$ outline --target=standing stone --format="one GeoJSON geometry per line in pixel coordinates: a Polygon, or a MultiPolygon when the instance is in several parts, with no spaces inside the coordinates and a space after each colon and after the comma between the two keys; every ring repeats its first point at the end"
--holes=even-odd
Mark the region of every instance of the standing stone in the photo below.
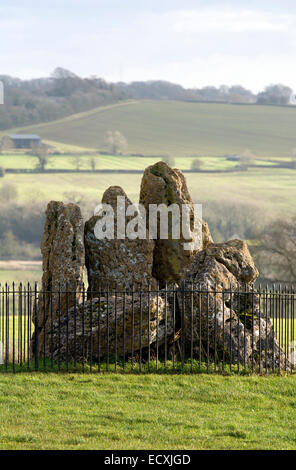
{"type": "Polygon", "coordinates": [[[227,290],[230,285],[245,284],[250,284],[256,281],[259,274],[247,246],[246,242],[236,239],[224,243],[216,244],[212,243],[196,255],[186,279],[200,284],[207,285],[212,289],[216,285],[221,288],[223,284],[227,290]]]}
{"type": "Polygon", "coordinates": [[[172,336],[174,329],[172,316],[168,314],[165,293],[161,292],[158,295],[152,292],[150,294],[137,292],[132,295],[129,291],[127,295],[110,291],[97,298],[92,298],[69,311],[69,322],[64,317],[62,322],[55,321],[53,328],[53,357],[63,361],[75,359],[79,362],[90,361],[106,360],[111,357],[124,358],[128,360],[132,356],[148,346],[156,343],[161,347],[167,338],[172,336]]]}
{"type": "MultiPolygon", "coordinates": [[[[88,276],[88,280],[94,293],[101,289],[105,289],[109,286],[118,286],[146,284],[153,281],[152,272],[154,241],[148,239],[148,233],[145,239],[138,239],[132,240],[126,237],[125,239],[117,239],[117,227],[119,214],[117,214],[117,196],[125,197],[125,209],[132,204],[121,187],[113,186],[106,190],[102,199],[102,203],[108,204],[113,208],[115,217],[114,226],[114,239],[99,239],[95,237],[94,229],[101,216],[93,216],[90,220],[86,222],[84,234],[86,255],[86,265],[88,276]]],[[[131,217],[126,217],[126,224],[133,218],[131,217]]]]}
{"type": "MultiPolygon", "coordinates": [[[[44,232],[41,247],[43,262],[42,290],[46,294],[40,294],[38,305],[38,348],[41,356],[44,350],[44,338],[45,340],[45,351],[49,352],[50,336],[49,331],[51,327],[51,323],[59,317],[61,318],[65,317],[67,310],[80,301],[83,280],[84,266],[83,221],[80,209],[77,205],[71,203],[66,205],[62,202],[51,201],[48,205],[46,212],[46,218],[44,232]],[[67,289],[72,293],[67,295],[67,289]],[[57,294],[60,290],[61,294],[57,294]]],[[[36,333],[32,340],[32,348],[35,352],[35,347],[36,333]]],[[[33,319],[36,327],[36,318],[33,319]]]]}
{"type": "Polygon", "coordinates": [[[252,286],[259,274],[250,254],[246,242],[239,240],[234,240],[219,244],[212,244],[196,255],[195,259],[186,275],[185,284],[198,290],[193,295],[185,293],[185,337],[189,348],[193,339],[193,348],[198,355],[200,350],[209,351],[212,355],[216,347],[217,357],[220,361],[223,356],[245,365],[251,365],[252,361],[257,366],[261,350],[262,366],[272,367],[273,359],[277,368],[279,363],[283,367],[287,359],[283,351],[279,346],[271,320],[262,312],[259,296],[252,286]]]}
{"type": "MultiPolygon", "coordinates": [[[[147,226],[148,228],[149,216],[149,204],[164,204],[169,207],[172,204],[177,204],[180,209],[180,215],[182,215],[182,205],[185,204],[190,207],[190,227],[193,231],[194,213],[193,202],[189,193],[184,176],[180,170],[170,168],[165,162],[159,162],[154,165],[147,168],[144,173],[141,184],[140,199],[140,203],[144,205],[147,215],[147,226]]],[[[169,240],[161,240],[158,227],[158,238],[155,243],[154,255],[153,274],[155,278],[163,284],[167,281],[179,281],[198,250],[184,250],[183,244],[191,241],[183,238],[182,230],[180,226],[181,239],[172,239],[172,227],[169,227],[169,240]]],[[[207,246],[213,242],[208,226],[205,222],[202,222],[202,245],[207,246]]]]}

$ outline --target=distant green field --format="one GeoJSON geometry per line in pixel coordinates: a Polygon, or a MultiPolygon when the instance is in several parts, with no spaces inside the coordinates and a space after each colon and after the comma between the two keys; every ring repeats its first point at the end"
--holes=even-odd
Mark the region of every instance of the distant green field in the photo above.
{"type": "Polygon", "coordinates": [[[26,133],[39,133],[43,139],[51,141],[92,149],[106,149],[106,132],[118,130],[127,138],[130,153],[142,153],[146,155],[164,153],[171,153],[175,156],[196,155],[221,155],[231,153],[241,152],[248,148],[260,156],[290,157],[292,148],[296,147],[296,109],[292,107],[262,106],[160,101],[129,101],[96,109],[60,120],[13,130],[26,133]]]}
{"type": "MultiPolygon", "coordinates": [[[[231,201],[238,204],[251,204],[254,208],[263,209],[270,218],[283,214],[290,215],[295,214],[296,187],[295,178],[296,170],[282,169],[255,168],[245,172],[223,173],[222,174],[192,173],[186,174],[188,185],[194,201],[204,205],[203,209],[206,215],[207,202],[231,201]]],[[[82,196],[93,201],[99,201],[105,189],[112,185],[122,186],[131,200],[138,202],[141,179],[141,174],[79,174],[74,172],[67,174],[7,174],[5,178],[0,178],[0,189],[4,182],[12,182],[18,189],[18,200],[23,201],[35,201],[66,200],[82,196]]]]}
{"type": "MultiPolygon", "coordinates": [[[[75,157],[70,155],[63,155],[59,156],[50,156],[46,169],[65,170],[77,170],[77,166],[82,170],[92,170],[92,159],[95,163],[95,169],[130,170],[143,170],[147,167],[159,161],[160,157],[140,157],[126,156],[98,155],[90,156],[88,155],[75,157]]],[[[15,154],[7,155],[0,155],[0,166],[12,169],[35,169],[38,162],[37,157],[22,154],[14,155],[15,154]]],[[[203,157],[198,158],[202,163],[201,169],[221,170],[234,168],[238,162],[229,161],[225,158],[215,157],[203,157]]],[[[191,168],[192,162],[198,157],[176,157],[174,165],[182,170],[187,170],[191,168]]],[[[260,159],[258,162],[269,166],[273,164],[260,159]]]]}
{"type": "MultiPolygon", "coordinates": [[[[49,170],[53,169],[58,170],[77,170],[77,165],[80,170],[92,170],[92,161],[94,161],[96,170],[106,169],[119,170],[143,170],[147,167],[159,161],[161,157],[143,157],[125,156],[103,155],[93,155],[95,156],[84,155],[80,156],[64,155],[58,156],[50,156],[46,169],[49,170]]],[[[23,154],[4,154],[0,156],[0,166],[11,169],[32,169],[36,168],[38,161],[36,157],[23,154]]],[[[201,156],[197,159],[201,162],[201,170],[222,170],[233,169],[238,163],[234,161],[230,161],[223,157],[217,157],[201,156]]],[[[174,160],[174,166],[182,170],[187,170],[191,169],[192,163],[197,157],[176,157],[174,160]]],[[[274,166],[273,162],[262,159],[253,160],[251,164],[270,166],[274,166]]]]}
{"type": "Polygon", "coordinates": [[[35,282],[40,282],[41,278],[41,271],[34,270],[0,270],[0,280],[1,288],[5,286],[6,283],[12,286],[13,281],[15,284],[17,289],[20,283],[26,283],[30,282],[33,286],[35,282]]]}

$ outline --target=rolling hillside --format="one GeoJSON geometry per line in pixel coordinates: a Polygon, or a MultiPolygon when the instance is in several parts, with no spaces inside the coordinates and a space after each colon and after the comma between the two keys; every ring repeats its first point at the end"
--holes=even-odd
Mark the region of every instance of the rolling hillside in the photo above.
{"type": "Polygon", "coordinates": [[[154,154],[169,153],[179,156],[198,154],[205,155],[222,155],[228,153],[243,152],[247,147],[260,156],[289,157],[292,149],[296,146],[296,108],[288,107],[217,104],[205,103],[191,103],[167,101],[127,101],[119,104],[102,107],[53,122],[17,129],[18,132],[37,133],[47,140],[92,149],[106,150],[105,138],[107,131],[118,130],[127,138],[130,153],[154,154]]]}

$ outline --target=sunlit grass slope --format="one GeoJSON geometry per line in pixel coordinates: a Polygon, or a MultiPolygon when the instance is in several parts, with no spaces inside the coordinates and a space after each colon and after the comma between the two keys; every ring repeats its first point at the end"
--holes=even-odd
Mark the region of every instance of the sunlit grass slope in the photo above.
{"type": "Polygon", "coordinates": [[[295,129],[296,125],[296,108],[288,107],[177,102],[169,101],[129,101],[114,105],[97,108],[88,112],[78,114],[58,121],[31,126],[21,129],[17,129],[18,132],[32,132],[40,134],[44,139],[70,145],[92,149],[106,149],[106,132],[114,130],[118,130],[124,134],[128,141],[130,152],[139,152],[145,154],[172,153],[176,156],[180,156],[196,154],[215,155],[221,155],[228,153],[242,152],[247,148],[251,149],[260,156],[271,156],[286,157],[291,155],[291,151],[296,145],[295,129]]]}

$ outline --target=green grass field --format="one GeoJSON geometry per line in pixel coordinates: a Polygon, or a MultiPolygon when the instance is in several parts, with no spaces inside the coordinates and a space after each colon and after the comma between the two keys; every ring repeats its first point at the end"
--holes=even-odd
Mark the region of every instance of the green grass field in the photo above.
{"type": "Polygon", "coordinates": [[[278,377],[199,375],[161,375],[103,374],[97,375],[28,373],[14,375],[0,374],[0,449],[129,449],[274,449],[296,449],[295,423],[296,415],[296,376],[278,377]]]}
{"type": "MultiPolygon", "coordinates": [[[[78,157],[80,170],[91,170],[91,160],[94,160],[96,170],[104,169],[121,170],[143,170],[147,167],[159,161],[159,157],[136,157],[128,156],[98,155],[92,156],[87,155],[78,157]]],[[[36,157],[21,154],[15,155],[0,155],[0,165],[5,168],[16,169],[35,169],[38,162],[36,157]]],[[[70,155],[50,156],[46,169],[65,170],[72,170],[76,171],[77,167],[77,158],[70,155]]],[[[202,164],[201,169],[222,170],[234,168],[237,164],[236,162],[228,161],[224,158],[218,157],[200,157],[202,164]]],[[[180,157],[175,159],[174,166],[183,170],[187,170],[191,169],[191,165],[196,157],[180,157]]],[[[266,164],[268,166],[272,166],[272,163],[259,160],[258,162],[266,164]]]]}
{"type": "MultiPolygon", "coordinates": [[[[296,122],[296,109],[292,107],[231,105],[225,104],[195,103],[140,100],[142,101],[128,101],[113,105],[97,108],[84,113],[77,114],[61,120],[12,130],[9,132],[36,133],[46,140],[89,149],[106,149],[106,132],[118,130],[128,139],[129,152],[134,153],[152,154],[171,153],[175,156],[196,155],[221,155],[229,153],[243,152],[247,147],[260,156],[289,157],[296,144],[295,128],[296,122]]],[[[4,135],[8,131],[0,133],[4,135]]]]}
{"type": "Polygon", "coordinates": [[[3,288],[6,283],[12,285],[13,281],[14,282],[17,290],[19,283],[27,283],[29,282],[33,284],[40,281],[42,272],[42,261],[22,261],[18,260],[10,261],[9,260],[3,261],[0,260],[0,280],[1,288],[3,288]]]}
{"type": "MultiPolygon", "coordinates": [[[[143,157],[127,156],[99,155],[84,155],[76,157],[71,155],[50,156],[45,170],[72,170],[76,171],[79,164],[79,170],[92,170],[92,161],[94,161],[96,170],[108,169],[117,170],[143,170],[149,166],[154,164],[159,161],[160,157],[143,157]]],[[[11,169],[27,169],[31,170],[36,168],[38,161],[36,157],[20,153],[16,154],[11,153],[0,155],[0,166],[11,169]]],[[[225,170],[234,169],[238,162],[229,161],[224,157],[216,157],[202,156],[197,159],[201,162],[201,170],[225,170]]],[[[176,157],[173,166],[183,170],[190,170],[193,162],[197,157],[192,156],[190,157],[176,157]]],[[[252,161],[253,164],[265,165],[267,167],[272,167],[274,163],[263,158],[252,161]]]]}
{"type": "MultiPolygon", "coordinates": [[[[284,214],[291,215],[295,214],[295,201],[296,195],[295,170],[283,169],[253,168],[246,172],[222,173],[223,174],[192,173],[186,174],[189,189],[195,202],[202,203],[205,216],[208,202],[230,201],[239,204],[247,204],[253,206],[255,211],[261,209],[270,214],[270,218],[284,214]]],[[[7,174],[0,182],[0,189],[4,182],[10,182],[17,186],[18,192],[18,199],[23,202],[36,200],[47,202],[51,200],[67,200],[71,195],[82,196],[93,201],[99,201],[104,191],[111,185],[117,185],[122,186],[132,201],[138,202],[141,179],[141,174],[78,174],[74,172],[69,174],[19,174],[7,174]]],[[[90,206],[90,211],[94,209],[90,206]]]]}
{"type": "Polygon", "coordinates": [[[12,285],[13,281],[15,283],[18,288],[19,283],[29,282],[33,285],[36,282],[40,282],[41,277],[41,273],[42,274],[40,270],[0,270],[0,281],[1,287],[5,285],[6,283],[12,285]]]}

